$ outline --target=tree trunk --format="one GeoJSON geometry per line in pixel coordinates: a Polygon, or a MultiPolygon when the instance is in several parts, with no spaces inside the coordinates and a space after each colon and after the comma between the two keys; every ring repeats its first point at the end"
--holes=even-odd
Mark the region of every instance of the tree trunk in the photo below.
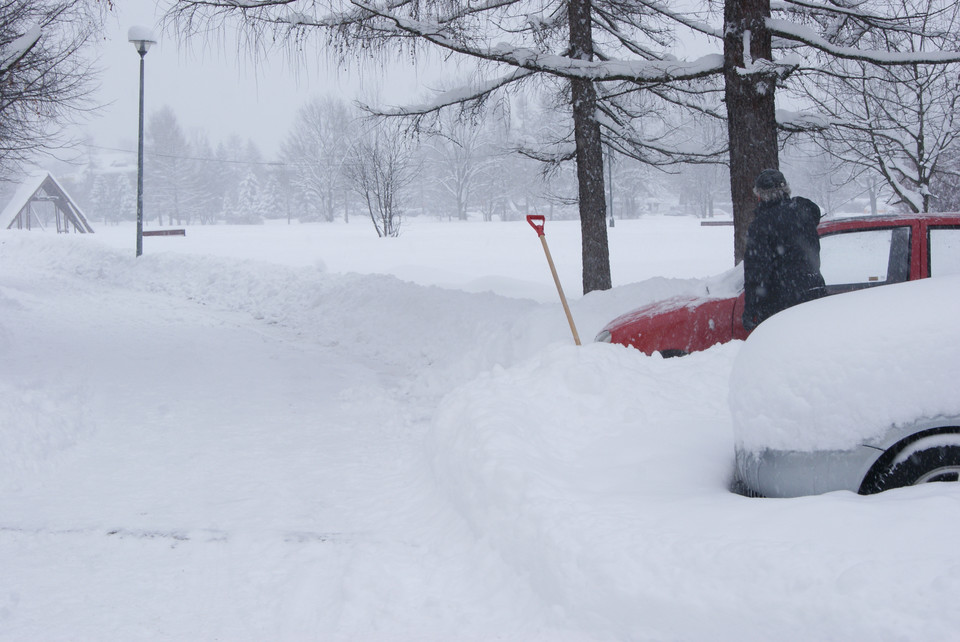
{"type": "MultiPolygon", "coordinates": [[[[572,106],[577,162],[579,212],[581,224],[582,252],[582,277],[584,294],[597,290],[611,289],[609,254],[607,237],[603,157],[600,130],[596,117],[597,93],[594,85],[590,80],[576,79],[571,81],[572,106]]],[[[569,0],[569,21],[571,58],[589,60],[593,58],[593,49],[591,15],[591,0],[569,0]]]]}
{"type": "Polygon", "coordinates": [[[765,168],[779,169],[777,131],[775,112],[775,77],[768,74],[744,73],[752,68],[753,60],[762,59],[772,60],[771,35],[765,24],[765,19],[770,16],[770,0],[724,0],[724,61],[725,93],[728,123],[731,189],[735,235],[734,244],[735,263],[742,260],[745,248],[747,231],[754,214],[756,199],[752,191],[755,178],[765,168]]]}
{"type": "Polygon", "coordinates": [[[456,188],[456,206],[458,214],[458,219],[465,222],[467,219],[466,204],[463,192],[462,186],[458,184],[456,188]]]}

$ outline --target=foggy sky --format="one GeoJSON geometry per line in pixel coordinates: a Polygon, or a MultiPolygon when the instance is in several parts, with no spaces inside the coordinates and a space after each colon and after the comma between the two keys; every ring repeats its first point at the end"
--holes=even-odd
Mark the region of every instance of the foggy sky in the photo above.
{"type": "Polygon", "coordinates": [[[138,130],[139,56],[126,35],[131,26],[151,27],[158,42],[145,56],[145,111],[148,121],[151,113],[166,105],[174,109],[181,127],[188,135],[196,129],[205,130],[213,146],[234,134],[254,140],[267,158],[272,156],[287,133],[298,109],[312,96],[333,95],[347,99],[382,100],[391,104],[411,100],[431,83],[412,69],[392,69],[389,82],[384,82],[380,64],[363,68],[338,69],[321,57],[315,57],[304,66],[290,61],[283,51],[272,52],[266,59],[254,60],[246,51],[238,51],[236,44],[194,39],[184,45],[175,34],[161,32],[159,22],[161,15],[153,0],[119,0],[108,17],[105,35],[96,54],[102,73],[99,91],[93,97],[100,109],[80,125],[80,131],[94,138],[97,145],[135,150],[138,130]]]}

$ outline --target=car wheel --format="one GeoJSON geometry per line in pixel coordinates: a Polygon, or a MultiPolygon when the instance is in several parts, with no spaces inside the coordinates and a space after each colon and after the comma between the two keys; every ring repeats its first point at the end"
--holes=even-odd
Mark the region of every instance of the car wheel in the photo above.
{"type": "Polygon", "coordinates": [[[676,357],[685,356],[690,353],[686,351],[679,349],[665,349],[659,351],[660,355],[664,358],[672,358],[676,357]]]}
{"type": "Polygon", "coordinates": [[[892,489],[924,483],[948,481],[960,481],[960,435],[948,433],[928,436],[909,443],[903,448],[885,454],[865,479],[860,489],[860,494],[870,494],[892,489]]]}

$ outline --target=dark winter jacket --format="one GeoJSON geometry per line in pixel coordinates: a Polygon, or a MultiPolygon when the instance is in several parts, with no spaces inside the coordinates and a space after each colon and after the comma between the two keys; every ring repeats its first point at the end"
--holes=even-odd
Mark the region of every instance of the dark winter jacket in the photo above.
{"type": "Polygon", "coordinates": [[[820,272],[820,248],[817,228],[821,215],[819,207],[809,199],[794,197],[760,203],[755,212],[755,217],[749,228],[744,258],[745,306],[742,319],[745,328],[751,329],[772,315],[791,306],[826,295],[824,280],[820,272]]]}

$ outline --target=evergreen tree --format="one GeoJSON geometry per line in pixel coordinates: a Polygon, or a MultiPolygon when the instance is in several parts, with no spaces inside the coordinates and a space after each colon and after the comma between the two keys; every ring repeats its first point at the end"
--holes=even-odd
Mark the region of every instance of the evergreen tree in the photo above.
{"type": "Polygon", "coordinates": [[[193,218],[199,211],[205,189],[201,182],[192,148],[182,130],[172,109],[168,106],[164,106],[150,117],[145,132],[144,183],[145,219],[151,213],[157,216],[159,224],[163,225],[163,219],[166,214],[168,224],[190,224],[193,218]]]}
{"type": "Polygon", "coordinates": [[[227,219],[228,223],[249,225],[254,224],[263,224],[264,212],[262,197],[260,192],[259,181],[254,170],[250,169],[238,186],[235,204],[227,219]]]}

